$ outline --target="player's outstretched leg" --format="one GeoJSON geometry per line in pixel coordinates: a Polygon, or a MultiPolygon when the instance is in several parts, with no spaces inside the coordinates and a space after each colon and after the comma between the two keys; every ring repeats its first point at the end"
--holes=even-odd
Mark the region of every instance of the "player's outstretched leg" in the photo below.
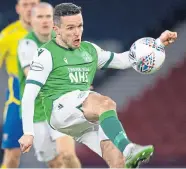
{"type": "Polygon", "coordinates": [[[125,167],[128,168],[134,168],[138,167],[139,164],[148,160],[153,153],[154,149],[155,148],[151,145],[147,146],[143,146],[132,143],[131,142],[127,137],[127,136],[123,127],[117,116],[116,111],[116,103],[111,99],[109,97],[103,96],[99,94],[91,93],[88,97],[83,104],[83,106],[84,116],[90,121],[95,122],[99,120],[100,124],[101,127],[106,135],[112,142],[123,154],[125,158],[125,167]]]}

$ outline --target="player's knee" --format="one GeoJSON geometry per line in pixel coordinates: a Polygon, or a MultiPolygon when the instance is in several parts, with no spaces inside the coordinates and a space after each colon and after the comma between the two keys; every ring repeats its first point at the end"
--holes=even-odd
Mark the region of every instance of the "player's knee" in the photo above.
{"type": "Polygon", "coordinates": [[[62,168],[63,166],[62,160],[59,156],[59,155],[52,160],[48,162],[48,167],[51,168],[62,168]]]}
{"type": "Polygon", "coordinates": [[[111,110],[116,110],[116,104],[111,98],[104,96],[102,100],[102,105],[101,103],[102,108],[104,111],[111,110]]]}
{"type": "Polygon", "coordinates": [[[70,161],[75,158],[75,157],[74,153],[68,152],[64,152],[60,154],[64,162],[66,162],[70,161]]]}
{"type": "Polygon", "coordinates": [[[80,168],[80,164],[78,159],[75,153],[70,152],[66,151],[67,152],[64,152],[60,154],[62,158],[63,163],[63,167],[66,168],[80,168]]]}
{"type": "Polygon", "coordinates": [[[21,153],[19,149],[7,149],[9,150],[5,150],[5,154],[7,158],[15,160],[19,160],[21,155],[21,153]]]}
{"type": "Polygon", "coordinates": [[[4,153],[3,165],[4,165],[8,168],[18,168],[20,161],[20,159],[21,153],[19,149],[6,149],[4,153]]]}
{"type": "Polygon", "coordinates": [[[77,162],[76,157],[77,159],[76,155],[70,152],[64,152],[60,153],[57,157],[52,160],[48,162],[48,167],[51,168],[79,168],[79,165],[76,164],[76,160],[77,162]]]}

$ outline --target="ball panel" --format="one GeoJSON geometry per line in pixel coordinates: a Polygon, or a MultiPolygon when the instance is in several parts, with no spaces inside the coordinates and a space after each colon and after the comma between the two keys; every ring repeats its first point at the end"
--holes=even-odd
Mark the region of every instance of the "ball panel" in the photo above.
{"type": "Polygon", "coordinates": [[[147,37],[148,38],[143,38],[139,39],[133,43],[130,49],[129,54],[129,60],[131,63],[133,68],[138,72],[144,74],[151,74],[159,70],[164,62],[165,58],[165,52],[164,47],[157,44],[155,39],[147,37]]]}

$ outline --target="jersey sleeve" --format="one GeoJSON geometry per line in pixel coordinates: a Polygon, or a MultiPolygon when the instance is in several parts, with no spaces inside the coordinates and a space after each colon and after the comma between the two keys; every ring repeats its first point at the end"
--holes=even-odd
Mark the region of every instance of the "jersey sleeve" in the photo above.
{"type": "Polygon", "coordinates": [[[41,88],[38,86],[31,84],[27,84],[25,87],[23,97],[21,102],[22,118],[23,129],[23,133],[27,135],[33,135],[34,137],[34,128],[33,121],[35,105],[35,100],[41,88]]]}
{"type": "Polygon", "coordinates": [[[3,30],[0,34],[0,67],[1,67],[5,58],[9,51],[9,39],[8,35],[9,37],[8,31],[7,33],[5,29],[4,32],[3,30]]]}
{"type": "Polygon", "coordinates": [[[128,58],[129,52],[130,51],[128,51],[121,53],[115,53],[110,51],[106,51],[102,49],[98,46],[97,45],[92,43],[92,44],[96,50],[97,51],[98,59],[98,66],[97,64],[98,69],[104,69],[108,68],[119,69],[126,69],[131,67],[131,63],[129,61],[129,56],[128,58]]]}
{"type": "Polygon", "coordinates": [[[33,60],[34,54],[36,53],[37,49],[38,48],[36,43],[32,40],[28,39],[24,39],[20,41],[18,47],[18,58],[22,68],[24,69],[26,67],[30,65],[32,60],[33,60]]]}
{"type": "Polygon", "coordinates": [[[30,83],[41,86],[44,85],[49,75],[52,70],[52,65],[53,65],[52,61],[52,57],[50,52],[46,49],[42,48],[38,48],[34,56],[34,58],[30,66],[30,70],[27,77],[26,83],[30,83]]]}
{"type": "Polygon", "coordinates": [[[27,77],[26,84],[23,95],[21,107],[22,111],[23,130],[24,134],[33,135],[34,137],[34,133],[33,120],[34,112],[35,100],[38,95],[41,88],[45,83],[49,75],[52,70],[52,57],[49,51],[43,48],[39,48],[34,56],[34,58],[31,64],[29,72],[27,77]]]}

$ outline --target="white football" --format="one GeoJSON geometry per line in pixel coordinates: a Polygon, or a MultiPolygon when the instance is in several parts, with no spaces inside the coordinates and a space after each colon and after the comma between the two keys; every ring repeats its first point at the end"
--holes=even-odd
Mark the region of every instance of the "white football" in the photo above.
{"type": "Polygon", "coordinates": [[[133,43],[130,49],[129,54],[129,60],[131,63],[133,68],[138,72],[144,74],[151,74],[155,72],[160,69],[163,64],[165,60],[165,51],[164,47],[160,42],[159,40],[155,40],[154,38],[146,37],[144,38],[139,39],[133,43]]]}

